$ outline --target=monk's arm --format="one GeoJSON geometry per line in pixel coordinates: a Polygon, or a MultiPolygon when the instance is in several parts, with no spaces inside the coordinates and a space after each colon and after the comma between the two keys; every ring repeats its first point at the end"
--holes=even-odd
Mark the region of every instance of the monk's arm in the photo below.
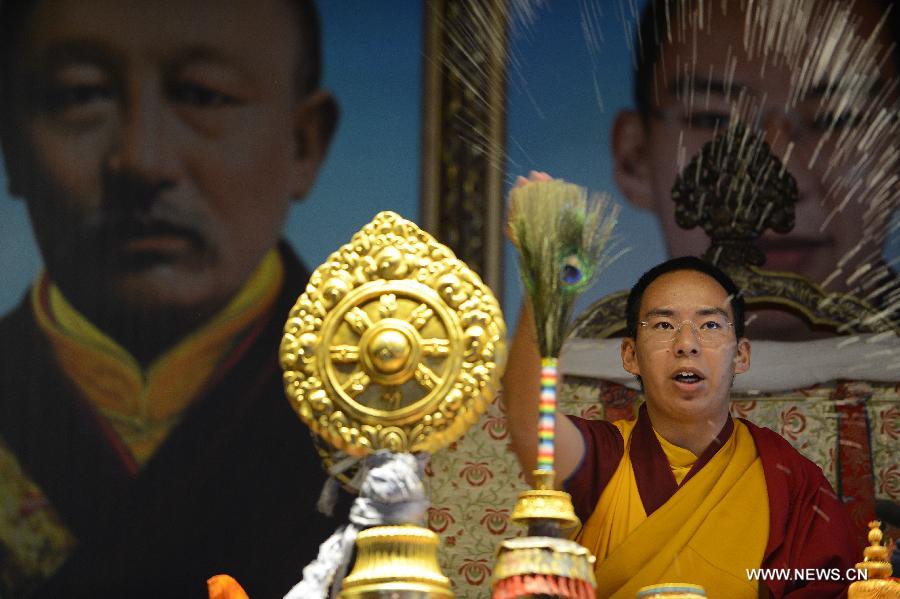
{"type": "MultiPolygon", "coordinates": [[[[514,451],[529,481],[536,464],[538,413],[538,406],[540,390],[540,355],[536,338],[535,325],[529,303],[525,300],[510,350],[507,366],[503,379],[503,398],[514,451]]],[[[555,438],[556,442],[555,465],[557,486],[572,474],[580,463],[584,452],[584,445],[579,431],[565,415],[557,413],[555,438]]]]}

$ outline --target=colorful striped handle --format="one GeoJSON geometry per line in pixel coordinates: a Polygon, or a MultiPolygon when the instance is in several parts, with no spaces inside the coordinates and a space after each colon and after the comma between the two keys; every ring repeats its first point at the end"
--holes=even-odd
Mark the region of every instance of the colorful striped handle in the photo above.
{"type": "Polygon", "coordinates": [[[552,471],[554,467],[554,444],[556,400],[557,366],[558,362],[557,358],[542,358],[540,402],[539,403],[538,444],[537,469],[541,471],[552,471]]]}

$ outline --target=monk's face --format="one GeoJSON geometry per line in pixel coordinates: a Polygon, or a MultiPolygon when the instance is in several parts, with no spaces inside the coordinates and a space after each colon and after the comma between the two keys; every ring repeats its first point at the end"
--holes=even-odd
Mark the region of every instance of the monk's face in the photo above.
{"type": "Polygon", "coordinates": [[[717,422],[728,409],[729,394],[734,375],[749,369],[750,346],[746,339],[737,339],[734,332],[732,310],[727,292],[712,278],[701,272],[686,270],[664,274],[654,281],[645,290],[639,309],[640,323],[635,340],[627,339],[622,343],[623,365],[628,372],[641,377],[646,398],[651,411],[663,413],[668,420],[689,423],[705,420],[717,422]]]}
{"type": "Polygon", "coordinates": [[[14,192],[27,200],[35,232],[48,270],[70,300],[85,312],[117,310],[129,315],[156,310],[205,315],[231,298],[278,239],[291,199],[302,196],[311,184],[324,151],[316,130],[321,107],[330,101],[324,93],[299,94],[297,72],[304,58],[297,19],[288,1],[276,0],[38,0],[26,19],[18,48],[14,116],[18,138],[6,140],[6,149],[19,157],[9,178],[14,192]]]}

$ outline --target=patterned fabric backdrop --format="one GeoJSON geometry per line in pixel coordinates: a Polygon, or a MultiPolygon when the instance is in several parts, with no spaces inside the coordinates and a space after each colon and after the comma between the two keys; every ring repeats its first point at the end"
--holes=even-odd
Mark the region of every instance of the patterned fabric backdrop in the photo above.
{"type": "Polygon", "coordinates": [[[524,533],[509,518],[519,493],[527,488],[516,458],[509,447],[509,434],[502,409],[502,402],[498,399],[460,441],[433,456],[426,475],[431,485],[432,506],[428,514],[428,526],[441,536],[440,560],[442,571],[451,579],[457,599],[472,599],[489,597],[492,571],[496,550],[502,540],[524,533]]]}
{"type": "MultiPolygon", "coordinates": [[[[867,522],[873,518],[875,499],[888,499],[900,504],[900,384],[841,383],[787,392],[733,397],[732,413],[778,432],[803,454],[822,467],[826,477],[845,500],[859,534],[859,554],[861,560],[867,522]]],[[[519,492],[526,488],[518,463],[508,446],[510,438],[499,399],[462,440],[434,456],[426,473],[431,486],[432,506],[429,511],[428,526],[441,536],[441,568],[451,578],[457,599],[488,598],[496,548],[502,540],[524,532],[508,520],[519,492]]],[[[614,420],[634,417],[641,398],[639,393],[622,386],[593,379],[569,377],[559,392],[561,411],[589,418],[614,420]]],[[[888,529],[888,537],[900,538],[900,529],[888,529]]]]}

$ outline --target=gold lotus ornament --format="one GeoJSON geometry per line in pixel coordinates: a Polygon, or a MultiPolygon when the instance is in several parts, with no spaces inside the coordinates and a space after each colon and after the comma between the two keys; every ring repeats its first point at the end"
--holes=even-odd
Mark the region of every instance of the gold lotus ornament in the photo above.
{"type": "MultiPolygon", "coordinates": [[[[364,457],[380,450],[401,453],[432,453],[460,438],[478,419],[495,395],[506,357],[505,328],[499,304],[480,278],[448,249],[411,222],[392,212],[382,212],[315,270],[306,289],[289,314],[279,352],[287,397],[299,417],[331,446],[351,456],[364,457]]],[[[422,526],[406,525],[368,528],[357,537],[358,554],[354,570],[343,580],[342,598],[394,597],[452,597],[448,580],[437,567],[437,535],[422,526]]]]}

